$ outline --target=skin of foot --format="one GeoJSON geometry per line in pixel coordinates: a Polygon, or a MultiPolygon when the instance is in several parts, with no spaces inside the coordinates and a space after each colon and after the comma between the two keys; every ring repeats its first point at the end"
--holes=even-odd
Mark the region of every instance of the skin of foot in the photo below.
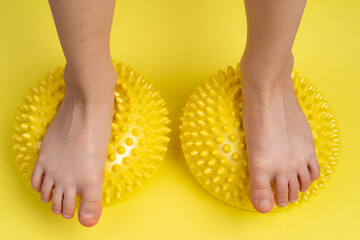
{"type": "Polygon", "coordinates": [[[265,213],[272,210],[275,202],[280,207],[285,207],[290,202],[296,202],[300,191],[305,192],[311,183],[319,177],[320,169],[315,152],[311,129],[297,99],[292,80],[290,76],[294,62],[293,55],[283,61],[274,61],[270,63],[261,63],[261,58],[244,53],[240,66],[242,75],[243,121],[246,139],[250,176],[251,198],[253,205],[258,212],[265,213]],[[275,197],[272,191],[271,182],[275,187],[275,197]]]}
{"type": "Polygon", "coordinates": [[[107,64],[91,64],[82,68],[78,67],[72,68],[66,64],[64,75],[66,92],[56,115],[45,133],[39,152],[38,158],[32,175],[31,182],[33,188],[40,193],[43,202],[48,204],[52,198],[52,211],[57,215],[61,214],[65,218],[69,219],[73,217],[75,210],[75,201],[78,193],[82,198],[78,213],[78,217],[81,224],[88,227],[95,225],[99,220],[102,210],[102,191],[105,162],[111,131],[111,123],[113,114],[114,92],[116,81],[116,72],[110,60],[107,64]],[[81,82],[85,82],[91,78],[97,79],[89,82],[97,82],[98,86],[79,87],[81,82]],[[113,84],[107,84],[110,78],[113,84]],[[103,94],[99,95],[102,90],[103,94]]]}

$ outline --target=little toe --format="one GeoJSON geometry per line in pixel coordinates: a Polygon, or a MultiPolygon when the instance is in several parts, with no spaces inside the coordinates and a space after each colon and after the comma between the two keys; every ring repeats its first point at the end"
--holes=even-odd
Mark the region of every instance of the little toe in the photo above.
{"type": "Polygon", "coordinates": [[[55,186],[54,191],[54,193],[52,199],[52,211],[57,215],[59,215],[61,213],[62,209],[63,196],[63,192],[61,188],[55,186]]]}
{"type": "Polygon", "coordinates": [[[311,182],[312,182],[319,178],[320,174],[320,167],[318,162],[316,158],[315,160],[308,164],[308,168],[310,175],[311,182]]]}
{"type": "Polygon", "coordinates": [[[289,184],[288,180],[285,176],[279,176],[275,179],[276,197],[276,201],[278,206],[280,207],[284,207],[288,205],[289,184]]]}
{"type": "Polygon", "coordinates": [[[52,178],[47,175],[45,175],[44,182],[42,183],[41,190],[41,199],[44,203],[48,203],[51,199],[53,186],[54,186],[54,182],[52,178]]]}
{"type": "Polygon", "coordinates": [[[300,186],[296,175],[294,176],[292,176],[289,180],[289,201],[292,203],[296,202],[298,198],[299,194],[299,188],[300,186]]]}
{"type": "Polygon", "coordinates": [[[31,178],[31,184],[34,189],[38,192],[42,191],[41,190],[41,186],[43,181],[43,177],[45,173],[45,172],[39,164],[36,164],[33,171],[31,178]]]}
{"type": "Polygon", "coordinates": [[[268,176],[264,175],[256,174],[252,174],[251,177],[250,185],[251,189],[251,197],[254,208],[259,212],[264,213],[268,212],[272,210],[274,205],[274,198],[270,184],[270,179],[268,176]]]}
{"type": "Polygon", "coordinates": [[[307,168],[303,168],[305,169],[301,169],[298,173],[299,180],[300,186],[300,191],[302,192],[306,192],[310,185],[310,176],[309,172],[307,168]]]}
{"type": "Polygon", "coordinates": [[[77,193],[75,187],[71,188],[68,188],[64,191],[63,206],[62,216],[67,219],[71,219],[73,217],[75,209],[75,202],[77,193]]]}
{"type": "Polygon", "coordinates": [[[79,221],[83,226],[90,227],[95,225],[98,221],[100,217],[102,209],[102,185],[93,185],[91,186],[87,186],[82,192],[82,198],[78,213],[79,221]]]}

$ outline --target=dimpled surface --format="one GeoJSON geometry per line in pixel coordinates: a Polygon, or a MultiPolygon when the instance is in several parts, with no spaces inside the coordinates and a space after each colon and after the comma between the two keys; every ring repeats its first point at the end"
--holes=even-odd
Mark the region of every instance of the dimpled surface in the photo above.
{"type": "MultiPolygon", "coordinates": [[[[226,72],[220,70],[217,75],[213,75],[199,87],[195,91],[186,102],[181,119],[182,123],[180,127],[181,135],[181,144],[185,158],[192,173],[205,189],[223,201],[237,207],[249,210],[255,210],[252,205],[250,197],[250,183],[245,138],[242,121],[242,111],[241,78],[239,63],[236,69],[229,66],[226,72]]],[[[310,185],[309,189],[304,193],[299,192],[299,198],[297,202],[289,204],[285,209],[295,206],[317,194],[320,189],[324,188],[334,172],[338,161],[340,144],[339,139],[339,132],[333,112],[324,98],[308,80],[297,73],[292,71],[292,78],[298,99],[311,127],[314,140],[316,153],[321,169],[320,177],[310,185]]],[[[280,209],[276,205],[274,210],[280,209]]]]}
{"type": "MultiPolygon", "coordinates": [[[[165,154],[169,140],[168,134],[170,130],[167,126],[170,121],[167,116],[169,111],[165,108],[165,103],[160,94],[147,80],[129,66],[112,60],[118,75],[114,99],[114,113],[112,123],[112,130],[104,172],[103,201],[104,206],[115,203],[129,195],[143,185],[146,180],[150,178],[154,171],[160,166],[165,154]]],[[[58,67],[54,72],[48,74],[44,79],[40,79],[37,83],[24,98],[25,104],[19,106],[20,114],[15,118],[17,123],[13,126],[15,133],[13,137],[16,163],[23,177],[30,183],[32,172],[38,156],[40,145],[47,128],[55,115],[65,93],[64,75],[62,67],[58,67]]],[[[76,207],[78,207],[81,200],[81,195],[76,198],[76,207]]]]}

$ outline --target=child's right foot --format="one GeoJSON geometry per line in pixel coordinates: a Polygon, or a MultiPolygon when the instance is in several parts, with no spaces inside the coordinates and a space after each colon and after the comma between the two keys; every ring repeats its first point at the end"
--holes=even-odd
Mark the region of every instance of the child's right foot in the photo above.
{"type": "Polygon", "coordinates": [[[116,72],[111,62],[104,64],[96,64],[88,67],[89,71],[85,71],[69,67],[65,68],[65,78],[66,92],[58,111],[45,134],[31,180],[33,188],[40,192],[42,201],[47,203],[52,199],[52,209],[55,214],[62,214],[64,218],[72,218],[74,214],[76,195],[80,194],[82,198],[78,216],[80,223],[85,226],[93,226],[98,222],[102,209],[102,191],[105,162],[111,131],[111,124],[113,112],[113,102],[116,79],[116,72]],[[89,84],[96,82],[96,87],[89,84]],[[89,81],[92,77],[96,81],[89,81]],[[84,84],[80,85],[88,81],[89,85],[84,84]],[[55,189],[52,197],[52,188],[55,189]]]}

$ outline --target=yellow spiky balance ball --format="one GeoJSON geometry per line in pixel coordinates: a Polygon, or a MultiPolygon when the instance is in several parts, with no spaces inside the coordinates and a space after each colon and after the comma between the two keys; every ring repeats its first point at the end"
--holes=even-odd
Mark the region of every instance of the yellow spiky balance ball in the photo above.
{"type": "MultiPolygon", "coordinates": [[[[205,189],[221,200],[236,207],[249,210],[255,210],[252,205],[250,195],[250,183],[245,138],[242,121],[242,111],[241,78],[239,63],[236,69],[229,66],[226,72],[220,70],[217,75],[213,75],[192,93],[186,103],[181,117],[180,136],[183,153],[190,169],[194,176],[205,189]]],[[[307,200],[312,196],[317,194],[320,189],[324,188],[333,173],[338,162],[340,144],[339,137],[339,130],[332,110],[322,94],[317,91],[315,86],[304,77],[299,76],[297,72],[292,72],[292,78],[298,99],[311,127],[317,156],[321,170],[320,177],[312,183],[305,193],[299,192],[299,198],[297,202],[289,204],[285,209],[295,206],[307,200]]],[[[274,210],[281,209],[275,205],[274,210]]]]}
{"type": "MultiPolygon", "coordinates": [[[[117,202],[127,197],[145,183],[159,167],[164,157],[169,140],[168,134],[170,130],[167,126],[170,122],[164,100],[150,82],[129,66],[113,60],[113,64],[118,74],[114,100],[114,113],[112,123],[112,130],[104,172],[103,197],[103,205],[106,206],[117,202]]],[[[15,132],[13,136],[15,156],[15,160],[22,175],[30,185],[32,172],[38,156],[40,145],[46,130],[56,113],[65,93],[64,74],[64,67],[59,67],[53,72],[49,72],[44,79],[40,79],[37,83],[24,98],[24,104],[19,107],[20,113],[16,118],[16,123],[13,127],[15,132]]],[[[81,196],[77,196],[75,207],[79,207],[81,196]]]]}

